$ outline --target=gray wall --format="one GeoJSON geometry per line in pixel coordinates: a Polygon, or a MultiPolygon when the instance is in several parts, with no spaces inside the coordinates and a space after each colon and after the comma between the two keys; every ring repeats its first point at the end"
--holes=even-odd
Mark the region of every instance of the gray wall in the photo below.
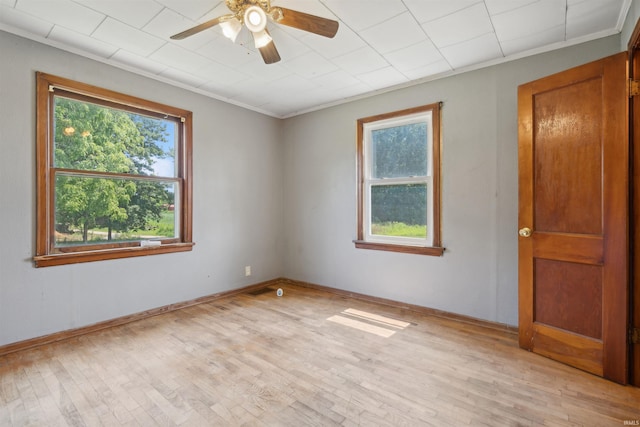
{"type": "Polygon", "coordinates": [[[628,43],[630,39],[637,22],[640,17],[640,0],[632,0],[621,34],[620,41],[620,50],[624,51],[628,49],[628,43]]]}
{"type": "Polygon", "coordinates": [[[0,345],[77,327],[278,277],[282,274],[282,166],[281,121],[220,102],[171,86],[12,35],[0,31],[0,50],[3,59],[0,67],[0,203],[0,345]],[[42,71],[194,111],[194,206],[193,231],[196,244],[192,252],[37,269],[32,266],[35,245],[35,71],[42,71]],[[253,275],[246,279],[244,275],[244,265],[251,265],[253,275]]]}
{"type": "Polygon", "coordinates": [[[284,126],[285,199],[284,216],[285,222],[284,275],[289,278],[405,302],[512,325],[517,325],[517,179],[517,85],[620,51],[620,35],[607,38],[512,62],[454,76],[288,119],[284,126]],[[356,122],[358,118],[431,103],[444,101],[442,127],[443,135],[442,236],[446,251],[443,257],[435,257],[357,249],[352,242],[356,235],[356,183],[355,156],[356,122]]]}

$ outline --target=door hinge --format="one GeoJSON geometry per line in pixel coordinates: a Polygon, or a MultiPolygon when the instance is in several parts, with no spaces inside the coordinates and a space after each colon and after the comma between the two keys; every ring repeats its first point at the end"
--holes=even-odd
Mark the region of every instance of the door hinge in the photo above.
{"type": "Polygon", "coordinates": [[[630,98],[635,96],[640,95],[640,82],[639,80],[629,79],[629,96],[630,98]]]}
{"type": "Polygon", "coordinates": [[[629,331],[629,343],[632,344],[640,344],[640,328],[630,328],[629,331]]]}

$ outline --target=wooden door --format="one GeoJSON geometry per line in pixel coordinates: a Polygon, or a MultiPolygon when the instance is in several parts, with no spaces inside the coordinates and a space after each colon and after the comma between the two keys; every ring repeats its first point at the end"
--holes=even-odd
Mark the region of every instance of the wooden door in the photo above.
{"type": "Polygon", "coordinates": [[[519,145],[519,342],[521,347],[621,383],[628,381],[627,335],[628,305],[628,176],[629,164],[628,136],[627,53],[622,53],[522,85],[518,90],[519,145]]]}

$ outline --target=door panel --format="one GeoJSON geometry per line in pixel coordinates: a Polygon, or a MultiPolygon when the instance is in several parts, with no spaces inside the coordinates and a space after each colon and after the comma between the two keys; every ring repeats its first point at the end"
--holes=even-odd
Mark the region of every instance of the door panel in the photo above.
{"type": "Polygon", "coordinates": [[[628,158],[626,68],[626,52],[519,86],[519,225],[533,230],[523,232],[519,238],[519,310],[520,346],[527,349],[621,383],[627,382],[626,332],[628,313],[628,158]]]}
{"type": "Polygon", "coordinates": [[[566,262],[538,258],[534,260],[534,268],[537,276],[535,281],[536,287],[534,296],[535,300],[534,322],[558,328],[596,339],[601,340],[602,336],[602,267],[594,265],[566,262]],[[592,315],[585,316],[585,312],[592,315]]]}
{"type": "Polygon", "coordinates": [[[534,229],[538,232],[557,232],[598,235],[602,234],[602,193],[601,189],[602,147],[602,125],[600,120],[602,92],[601,80],[597,78],[562,87],[550,89],[546,92],[535,94],[535,101],[533,107],[534,120],[533,158],[535,170],[534,179],[534,229]]]}

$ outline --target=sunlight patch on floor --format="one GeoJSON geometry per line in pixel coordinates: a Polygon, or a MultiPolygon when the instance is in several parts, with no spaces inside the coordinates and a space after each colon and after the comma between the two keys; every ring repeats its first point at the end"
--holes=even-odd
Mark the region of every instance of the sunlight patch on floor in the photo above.
{"type": "Polygon", "coordinates": [[[396,330],[401,330],[409,326],[410,323],[367,312],[350,308],[345,310],[339,315],[330,316],[327,320],[329,321],[387,338],[395,334],[396,330]]]}

